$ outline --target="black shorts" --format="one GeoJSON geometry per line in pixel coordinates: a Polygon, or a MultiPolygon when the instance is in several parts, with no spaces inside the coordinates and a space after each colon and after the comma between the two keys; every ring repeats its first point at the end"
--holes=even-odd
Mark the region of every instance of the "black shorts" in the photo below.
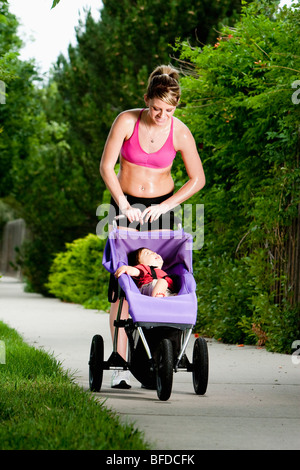
{"type": "MultiPolygon", "coordinates": [[[[165,214],[162,214],[159,218],[151,223],[149,221],[141,225],[137,221],[130,223],[127,217],[119,220],[117,220],[117,226],[122,227],[127,227],[135,229],[140,231],[163,230],[161,229],[173,230],[174,226],[174,213],[172,209],[165,214]]],[[[135,208],[139,208],[142,212],[148,207],[152,205],[157,205],[166,200],[173,195],[173,191],[163,196],[151,198],[142,198],[133,196],[126,194],[125,195],[129,204],[135,208]]],[[[110,203],[109,220],[109,224],[112,225],[114,217],[121,214],[120,209],[112,197],[110,203]]]]}

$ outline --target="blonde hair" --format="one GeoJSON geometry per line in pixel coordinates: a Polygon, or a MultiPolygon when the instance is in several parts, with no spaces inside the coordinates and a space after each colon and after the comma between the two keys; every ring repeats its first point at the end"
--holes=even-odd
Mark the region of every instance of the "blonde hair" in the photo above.
{"type": "Polygon", "coordinates": [[[179,74],[177,70],[173,67],[168,65],[161,65],[156,67],[150,75],[148,81],[148,85],[146,94],[148,99],[158,98],[172,106],[177,106],[179,101],[181,92],[179,84],[179,74]]]}

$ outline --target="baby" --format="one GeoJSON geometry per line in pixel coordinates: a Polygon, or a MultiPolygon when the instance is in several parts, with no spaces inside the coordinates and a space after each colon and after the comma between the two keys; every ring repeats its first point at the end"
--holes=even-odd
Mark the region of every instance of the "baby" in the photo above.
{"type": "Polygon", "coordinates": [[[162,270],[163,260],[161,256],[150,249],[142,247],[133,252],[129,256],[129,261],[131,260],[133,265],[124,265],[116,270],[115,275],[118,278],[121,274],[126,273],[134,279],[141,293],[153,297],[162,297],[174,295],[174,283],[170,276],[168,276],[166,272],[162,270]]]}

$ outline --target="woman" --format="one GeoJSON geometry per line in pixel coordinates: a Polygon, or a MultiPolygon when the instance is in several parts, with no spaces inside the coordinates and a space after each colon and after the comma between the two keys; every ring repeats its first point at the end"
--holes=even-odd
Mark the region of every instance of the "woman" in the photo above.
{"type": "MultiPolygon", "coordinates": [[[[111,215],[115,215],[115,211],[126,216],[128,224],[139,223],[142,231],[146,223],[150,223],[150,228],[157,228],[156,224],[160,221],[159,227],[167,228],[164,224],[165,219],[170,221],[169,213],[173,209],[191,197],[205,185],[205,178],[202,165],[193,136],[185,124],[173,116],[180,99],[180,87],[178,82],[179,76],[177,70],[170,66],[163,65],[156,68],[149,77],[147,91],[144,98],[147,108],[143,109],[134,109],[122,112],[115,120],[108,136],[100,164],[100,173],[111,194],[111,215]],[[172,164],[177,152],[181,154],[189,180],[174,194],[174,182],[171,175],[172,164]],[[114,169],[120,155],[120,170],[117,176],[114,169]],[[136,207],[136,203],[142,203],[142,208],[136,207]]],[[[126,360],[126,350],[127,344],[125,331],[120,329],[117,349],[119,354],[126,360]]],[[[126,372],[122,371],[117,377],[113,377],[112,386],[126,388],[130,387],[126,372]]],[[[111,305],[110,321],[111,333],[115,333],[113,323],[116,317],[118,309],[118,302],[111,305]]],[[[128,306],[125,301],[121,318],[128,318],[128,306]]]]}

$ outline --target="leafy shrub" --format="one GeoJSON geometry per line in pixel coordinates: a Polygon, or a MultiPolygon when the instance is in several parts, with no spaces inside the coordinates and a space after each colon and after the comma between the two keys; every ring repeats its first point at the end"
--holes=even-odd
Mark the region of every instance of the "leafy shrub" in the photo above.
{"type": "MultiPolygon", "coordinates": [[[[291,98],[299,76],[300,66],[299,47],[295,38],[299,36],[299,4],[278,10],[277,2],[261,1],[243,3],[241,18],[233,28],[223,27],[215,44],[192,48],[188,42],[178,44],[183,64],[190,63],[183,81],[182,105],[178,113],[195,135],[206,176],[206,184],[200,196],[205,208],[205,242],[200,254],[196,256],[197,264],[194,268],[198,285],[199,313],[197,327],[203,331],[224,341],[266,344],[269,349],[289,353],[292,341],[299,338],[300,318],[298,294],[299,270],[296,260],[299,241],[297,237],[300,175],[299,166],[299,130],[300,106],[291,98]]],[[[183,163],[176,164],[179,177],[183,163]]],[[[190,201],[199,204],[199,194],[190,201]]],[[[177,181],[178,188],[183,181],[177,181]]]]}
{"type": "Polygon", "coordinates": [[[66,251],[58,253],[55,258],[51,267],[47,285],[49,292],[53,294],[58,298],[65,301],[82,304],[87,308],[106,310],[110,307],[107,298],[107,290],[109,275],[102,265],[102,258],[105,240],[100,240],[96,235],[90,234],[85,237],[66,244],[66,251]]]}
{"type": "Polygon", "coordinates": [[[195,276],[197,283],[198,315],[196,328],[204,334],[222,341],[229,343],[241,343],[243,342],[253,344],[254,340],[247,332],[240,328],[239,322],[242,317],[248,318],[251,317],[251,285],[247,282],[248,273],[244,266],[236,260],[232,260],[229,254],[225,253],[221,256],[213,256],[207,257],[195,263],[195,276]]]}
{"type": "Polygon", "coordinates": [[[194,261],[194,272],[197,283],[198,313],[196,329],[206,335],[228,343],[235,343],[256,344],[260,346],[266,346],[268,350],[279,352],[290,352],[292,342],[299,337],[297,307],[292,307],[286,300],[280,304],[275,302],[275,292],[272,287],[274,281],[272,269],[265,259],[266,255],[265,251],[261,249],[242,259],[232,259],[228,253],[224,253],[220,256],[201,257],[196,255],[194,261]]]}

